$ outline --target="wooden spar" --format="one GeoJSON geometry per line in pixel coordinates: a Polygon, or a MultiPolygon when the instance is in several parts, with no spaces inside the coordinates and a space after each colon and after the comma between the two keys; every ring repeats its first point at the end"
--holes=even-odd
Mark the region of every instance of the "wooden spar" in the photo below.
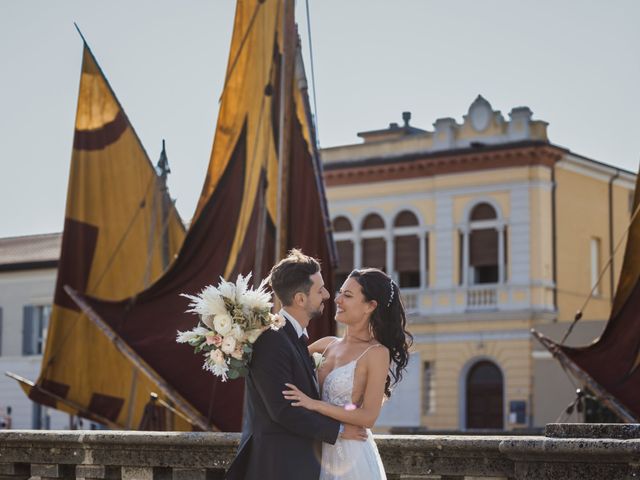
{"type": "MultiPolygon", "coordinates": [[[[15,380],[20,383],[40,392],[65,405],[77,411],[78,415],[82,416],[82,412],[86,412],[86,408],[74,402],[59,396],[45,389],[41,386],[32,382],[25,378],[11,372],[5,372],[6,376],[15,380]]],[[[122,426],[100,415],[93,412],[88,412],[92,418],[113,429],[122,429],[122,426]]]]}
{"type": "Polygon", "coordinates": [[[254,285],[258,284],[262,281],[263,277],[266,273],[262,271],[262,267],[264,259],[265,242],[264,240],[266,232],[267,210],[265,195],[266,195],[265,182],[264,175],[266,175],[265,168],[261,167],[257,199],[259,211],[256,253],[254,261],[253,278],[254,285]]]}
{"type": "Polygon", "coordinates": [[[637,423],[638,419],[631,413],[613,396],[608,392],[586,372],[577,365],[561,350],[557,344],[546,337],[535,329],[531,329],[532,335],[565,367],[571,372],[571,374],[585,385],[609,408],[624,421],[628,423],[637,423]]]}
{"type": "Polygon", "coordinates": [[[282,0],[283,5],[282,26],[282,50],[280,96],[278,154],[278,175],[275,256],[274,261],[277,262],[285,256],[287,248],[288,228],[288,202],[289,198],[288,191],[291,156],[290,148],[293,107],[293,87],[295,60],[295,49],[297,38],[295,27],[294,0],[282,0]]]}
{"type": "Polygon", "coordinates": [[[128,360],[157,385],[162,393],[174,403],[186,416],[190,418],[192,423],[204,431],[216,431],[218,430],[208,423],[204,417],[193,407],[160,376],[135,352],[127,345],[111,327],[107,325],[83,298],[73,289],[65,284],[64,289],[67,293],[89,318],[112,342],[118,351],[122,353],[128,360]]]}

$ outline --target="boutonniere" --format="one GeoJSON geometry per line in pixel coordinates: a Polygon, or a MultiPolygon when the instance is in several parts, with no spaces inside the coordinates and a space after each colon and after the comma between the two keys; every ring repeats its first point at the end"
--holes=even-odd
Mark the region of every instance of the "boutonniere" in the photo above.
{"type": "Polygon", "coordinates": [[[314,365],[315,370],[318,371],[323,365],[326,359],[321,353],[316,352],[312,354],[312,358],[314,365]]]}

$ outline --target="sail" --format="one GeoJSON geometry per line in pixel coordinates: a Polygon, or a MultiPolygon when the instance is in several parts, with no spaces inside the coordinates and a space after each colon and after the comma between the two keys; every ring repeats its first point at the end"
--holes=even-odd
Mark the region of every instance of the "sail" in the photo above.
{"type": "MultiPolygon", "coordinates": [[[[533,332],[552,353],[579,378],[583,381],[610,407],[626,420],[631,421],[640,419],[640,215],[634,214],[628,233],[625,253],[619,281],[614,300],[610,317],[603,333],[592,345],[576,348],[557,344],[538,333],[533,332]]],[[[640,175],[638,175],[635,188],[633,212],[637,212],[640,207],[640,175]]]]}
{"type": "Polygon", "coordinates": [[[64,286],[68,285],[78,291],[106,299],[116,300],[126,298],[142,290],[159,277],[165,269],[167,260],[177,253],[185,235],[184,227],[176,211],[168,200],[166,191],[129,121],[86,43],[84,48],[70,170],[61,254],[52,310],[40,375],[35,385],[23,381],[21,385],[31,399],[37,402],[116,427],[126,428],[138,426],[151,391],[157,390],[157,386],[139,374],[137,370],[87,318],[65,292],[64,286]]]}
{"type": "MultiPolygon", "coordinates": [[[[210,162],[195,216],[176,261],[154,285],[134,297],[115,302],[72,293],[79,304],[106,333],[124,342],[123,349],[145,367],[149,375],[161,379],[167,387],[161,392],[198,424],[225,431],[238,431],[242,425],[243,381],[222,382],[202,368],[203,358],[175,341],[177,329],[183,331],[194,327],[197,318],[186,313],[188,301],[180,293],[196,294],[207,285],[217,283],[220,276],[234,280],[238,274],[254,272],[254,276],[265,277],[275,260],[275,244],[278,209],[278,148],[281,88],[286,82],[281,81],[283,3],[275,0],[238,0],[228,65],[210,162]]],[[[320,162],[316,151],[304,76],[299,54],[294,54],[298,64],[290,79],[293,89],[290,105],[284,105],[292,113],[289,133],[291,158],[286,182],[288,218],[286,240],[286,248],[298,247],[321,260],[325,279],[330,290],[334,260],[320,162]]],[[[328,308],[324,318],[313,323],[309,333],[316,337],[333,333],[333,308],[328,308]]]]}

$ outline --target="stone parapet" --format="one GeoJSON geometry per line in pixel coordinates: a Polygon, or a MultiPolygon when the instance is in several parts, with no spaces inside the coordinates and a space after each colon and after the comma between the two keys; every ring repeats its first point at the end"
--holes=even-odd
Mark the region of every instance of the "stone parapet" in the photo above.
{"type": "MultiPolygon", "coordinates": [[[[461,480],[465,477],[520,480],[560,478],[564,480],[583,479],[640,479],[640,442],[638,425],[549,425],[546,436],[383,435],[375,436],[389,479],[412,478],[461,480]]],[[[38,478],[43,479],[186,480],[202,480],[221,479],[233,458],[241,436],[233,433],[132,432],[0,431],[0,480],[38,478]]]]}

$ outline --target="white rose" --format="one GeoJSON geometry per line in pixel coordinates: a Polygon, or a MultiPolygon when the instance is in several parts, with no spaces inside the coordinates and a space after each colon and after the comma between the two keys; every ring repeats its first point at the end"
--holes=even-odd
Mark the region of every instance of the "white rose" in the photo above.
{"type": "Polygon", "coordinates": [[[229,336],[225,337],[222,343],[221,348],[222,352],[226,353],[227,354],[231,354],[235,351],[236,347],[236,339],[232,336],[229,336]]]}
{"type": "Polygon", "coordinates": [[[227,335],[230,331],[232,327],[232,320],[230,316],[225,314],[216,315],[213,322],[216,332],[222,335],[227,335]]]}
{"type": "Polygon", "coordinates": [[[210,357],[213,362],[218,365],[226,364],[225,363],[225,359],[223,354],[221,350],[217,349],[210,351],[210,357]]]}
{"type": "Polygon", "coordinates": [[[271,320],[272,324],[271,327],[273,330],[278,330],[286,325],[286,320],[282,315],[278,314],[275,315],[271,314],[271,320]]]}
{"type": "Polygon", "coordinates": [[[313,360],[314,364],[316,370],[319,370],[323,365],[326,359],[325,358],[322,353],[316,352],[315,351],[312,355],[313,360]]]}

